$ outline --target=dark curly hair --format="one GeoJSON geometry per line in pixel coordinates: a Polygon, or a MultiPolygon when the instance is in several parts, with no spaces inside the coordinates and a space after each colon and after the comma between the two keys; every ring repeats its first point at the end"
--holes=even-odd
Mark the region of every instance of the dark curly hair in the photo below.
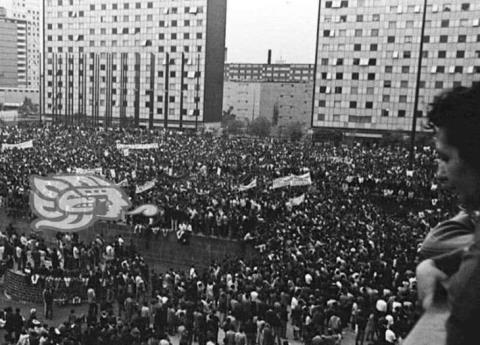
{"type": "Polygon", "coordinates": [[[436,127],[444,129],[448,144],[458,149],[460,158],[474,169],[480,174],[480,83],[474,83],[471,88],[463,87],[458,87],[444,92],[435,98],[428,113],[428,122],[427,127],[433,129],[436,127]]]}

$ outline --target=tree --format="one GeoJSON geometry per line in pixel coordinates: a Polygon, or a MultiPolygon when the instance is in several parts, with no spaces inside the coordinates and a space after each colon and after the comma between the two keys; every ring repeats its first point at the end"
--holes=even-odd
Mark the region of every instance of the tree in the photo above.
{"type": "Polygon", "coordinates": [[[271,122],[266,118],[261,116],[256,118],[251,122],[249,129],[250,134],[255,135],[261,137],[265,137],[270,135],[271,127],[272,127],[271,122]]]}
{"type": "Polygon", "coordinates": [[[30,98],[26,97],[25,98],[22,105],[19,107],[18,112],[20,115],[24,115],[34,113],[35,107],[32,102],[30,98]]]}
{"type": "Polygon", "coordinates": [[[286,129],[286,134],[288,138],[292,141],[297,141],[301,139],[303,135],[303,130],[302,125],[301,123],[297,121],[298,122],[293,122],[288,125],[286,129]]]}

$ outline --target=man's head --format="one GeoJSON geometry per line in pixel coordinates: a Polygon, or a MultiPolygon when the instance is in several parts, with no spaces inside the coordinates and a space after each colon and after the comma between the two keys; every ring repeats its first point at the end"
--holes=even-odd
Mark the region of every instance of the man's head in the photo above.
{"type": "Polygon", "coordinates": [[[469,209],[478,209],[480,205],[480,84],[469,88],[461,87],[445,92],[436,98],[428,115],[429,126],[435,130],[435,142],[438,155],[438,166],[437,177],[445,187],[452,190],[458,195],[463,206],[469,209]]]}

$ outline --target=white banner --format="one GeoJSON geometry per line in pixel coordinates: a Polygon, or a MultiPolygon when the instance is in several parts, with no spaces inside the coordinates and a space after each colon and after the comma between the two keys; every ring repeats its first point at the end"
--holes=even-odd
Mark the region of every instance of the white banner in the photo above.
{"type": "Polygon", "coordinates": [[[293,175],[290,184],[290,186],[302,186],[311,185],[312,183],[310,172],[307,173],[302,175],[293,175]]]}
{"type": "Polygon", "coordinates": [[[155,178],[154,180],[146,182],[146,183],[140,186],[137,185],[136,188],[136,194],[138,194],[142,193],[151,189],[155,186],[156,182],[155,178]]]}
{"type": "Polygon", "coordinates": [[[297,206],[301,204],[305,201],[305,194],[301,194],[303,195],[294,198],[290,198],[288,202],[286,203],[289,204],[291,206],[297,206]]]}
{"type": "Polygon", "coordinates": [[[240,185],[238,189],[240,192],[248,190],[256,187],[257,185],[257,178],[254,178],[249,184],[245,185],[240,185]]]}
{"type": "Polygon", "coordinates": [[[275,189],[285,187],[290,185],[293,176],[291,175],[289,175],[289,176],[277,178],[273,180],[273,181],[272,189],[275,189]]]}
{"type": "Polygon", "coordinates": [[[101,167],[99,168],[74,168],[76,174],[87,175],[96,175],[103,176],[103,171],[101,167]]]}
{"type": "Polygon", "coordinates": [[[116,147],[117,147],[118,150],[126,150],[124,149],[139,150],[157,149],[159,148],[159,144],[158,143],[140,144],[123,144],[117,143],[116,147]]]}
{"type": "Polygon", "coordinates": [[[20,149],[24,149],[33,148],[33,140],[29,140],[21,143],[15,144],[7,144],[3,143],[1,148],[2,152],[8,150],[10,150],[14,148],[20,149]]]}

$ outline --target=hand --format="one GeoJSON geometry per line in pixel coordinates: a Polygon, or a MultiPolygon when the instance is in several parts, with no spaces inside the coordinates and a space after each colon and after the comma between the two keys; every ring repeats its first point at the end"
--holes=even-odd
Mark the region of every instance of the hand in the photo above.
{"type": "Polygon", "coordinates": [[[418,293],[419,300],[421,301],[422,305],[425,310],[429,309],[432,305],[434,301],[435,292],[438,284],[444,282],[448,277],[447,275],[436,267],[434,261],[429,259],[423,261],[418,265],[416,270],[416,274],[418,293]]]}

